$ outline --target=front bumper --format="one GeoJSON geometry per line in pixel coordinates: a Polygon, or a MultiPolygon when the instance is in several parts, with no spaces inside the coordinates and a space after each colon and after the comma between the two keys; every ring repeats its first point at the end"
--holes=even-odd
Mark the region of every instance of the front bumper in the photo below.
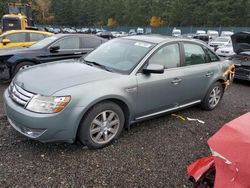
{"type": "Polygon", "coordinates": [[[17,104],[11,99],[7,89],[4,93],[4,108],[9,121],[13,128],[19,132],[27,137],[43,142],[66,142],[71,143],[75,141],[77,130],[79,125],[84,111],[84,107],[77,107],[73,108],[67,107],[59,113],[53,114],[42,114],[31,112],[25,109],[21,106],[17,104]]]}

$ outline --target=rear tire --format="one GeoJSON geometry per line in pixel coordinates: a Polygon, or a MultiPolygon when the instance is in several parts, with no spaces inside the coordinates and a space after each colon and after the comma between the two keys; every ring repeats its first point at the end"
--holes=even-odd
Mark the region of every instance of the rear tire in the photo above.
{"type": "Polygon", "coordinates": [[[97,149],[102,148],[111,144],[114,140],[118,138],[123,129],[125,121],[125,119],[123,111],[120,107],[120,106],[112,102],[106,101],[108,102],[103,102],[98,104],[93,107],[87,112],[80,125],[78,132],[78,138],[82,144],[87,146],[90,149],[97,149]]]}
{"type": "Polygon", "coordinates": [[[14,75],[12,76],[14,76],[21,70],[23,70],[31,66],[36,65],[34,63],[30,62],[22,62],[18,64],[17,64],[14,70],[14,75]]]}
{"type": "Polygon", "coordinates": [[[209,89],[201,105],[201,108],[205,110],[210,111],[216,108],[220,102],[222,98],[224,93],[224,89],[222,84],[223,83],[217,82],[213,84],[209,89]]]}

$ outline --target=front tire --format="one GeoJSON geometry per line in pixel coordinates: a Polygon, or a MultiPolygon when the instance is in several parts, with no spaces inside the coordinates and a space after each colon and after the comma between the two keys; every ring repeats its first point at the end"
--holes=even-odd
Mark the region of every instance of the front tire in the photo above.
{"type": "Polygon", "coordinates": [[[123,129],[125,121],[125,119],[123,111],[118,105],[112,102],[103,102],[98,104],[93,107],[88,111],[83,119],[82,123],[80,125],[78,133],[78,137],[81,143],[91,149],[97,149],[102,148],[111,144],[114,140],[118,138],[120,134],[123,129]]]}
{"type": "Polygon", "coordinates": [[[218,82],[217,82],[213,84],[209,89],[204,100],[203,101],[201,105],[202,109],[209,111],[210,111],[216,108],[220,102],[222,98],[224,93],[224,89],[222,83],[218,82]]]}

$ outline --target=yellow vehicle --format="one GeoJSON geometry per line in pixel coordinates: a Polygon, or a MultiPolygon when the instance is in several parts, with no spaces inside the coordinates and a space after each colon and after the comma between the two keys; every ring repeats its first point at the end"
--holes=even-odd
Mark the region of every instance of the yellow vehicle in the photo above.
{"type": "Polygon", "coordinates": [[[5,34],[0,35],[0,49],[14,48],[23,47],[28,47],[32,45],[32,44],[45,38],[53,35],[52,33],[40,31],[30,30],[12,30],[14,31],[10,31],[3,33],[5,34]]]}
{"type": "Polygon", "coordinates": [[[28,4],[14,3],[10,3],[8,4],[9,10],[9,14],[4,15],[2,18],[2,32],[4,32],[12,30],[23,30],[33,28],[34,24],[32,19],[31,16],[30,6],[28,4]]]}

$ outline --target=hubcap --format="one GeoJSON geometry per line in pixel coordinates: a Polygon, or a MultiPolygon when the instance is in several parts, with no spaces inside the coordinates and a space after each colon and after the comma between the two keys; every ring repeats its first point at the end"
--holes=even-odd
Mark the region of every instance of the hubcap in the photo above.
{"type": "Polygon", "coordinates": [[[220,87],[217,86],[211,91],[209,99],[209,104],[211,108],[212,108],[216,107],[219,102],[221,98],[221,91],[220,87]]]}
{"type": "Polygon", "coordinates": [[[97,115],[94,119],[91,124],[90,130],[90,134],[91,138],[95,143],[100,144],[105,144],[111,141],[116,135],[119,129],[120,125],[120,121],[119,117],[114,111],[108,110],[109,111],[104,111],[97,115]]]}

